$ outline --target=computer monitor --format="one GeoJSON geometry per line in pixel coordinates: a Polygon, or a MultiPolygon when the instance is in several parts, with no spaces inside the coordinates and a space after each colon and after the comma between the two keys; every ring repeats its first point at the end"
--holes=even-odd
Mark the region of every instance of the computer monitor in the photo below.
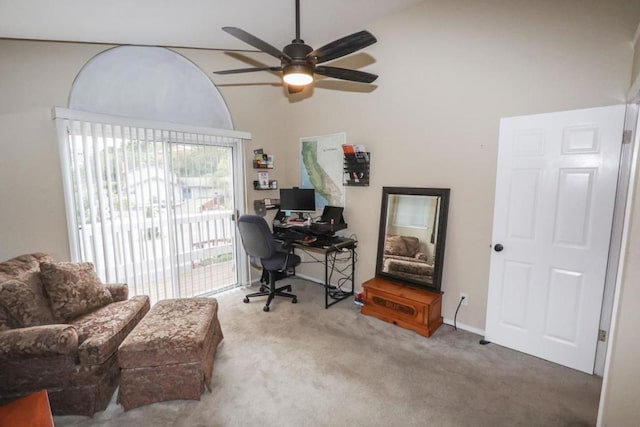
{"type": "Polygon", "coordinates": [[[315,203],[315,189],[304,189],[298,188],[284,189],[280,188],[280,211],[290,211],[300,213],[315,212],[316,208],[315,203]]]}

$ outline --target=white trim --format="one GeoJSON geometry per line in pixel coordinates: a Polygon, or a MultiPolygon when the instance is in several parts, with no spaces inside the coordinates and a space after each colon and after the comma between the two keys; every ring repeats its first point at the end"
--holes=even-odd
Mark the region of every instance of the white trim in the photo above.
{"type": "MultiPolygon", "coordinates": [[[[597,425],[602,427],[603,423],[604,409],[608,395],[610,378],[609,377],[612,356],[613,344],[617,337],[617,327],[621,288],[624,275],[624,266],[626,262],[630,223],[632,216],[632,209],[634,202],[634,196],[636,177],[638,172],[638,168],[640,137],[640,120],[637,121],[635,131],[633,155],[629,185],[627,195],[627,205],[626,205],[620,251],[621,255],[619,261],[612,312],[612,318],[609,332],[605,365],[598,410],[597,425]]],[[[633,94],[634,98],[638,96],[638,92],[633,94]]]]}
{"type": "Polygon", "coordinates": [[[251,283],[251,268],[249,258],[245,251],[237,225],[238,218],[241,212],[245,212],[248,204],[247,197],[248,199],[246,172],[245,166],[246,164],[244,144],[235,145],[233,151],[234,175],[234,196],[239,196],[234,202],[234,210],[233,215],[234,221],[235,240],[237,269],[238,273],[237,278],[242,287],[247,283],[251,283]]]}
{"type": "MultiPolygon", "coordinates": [[[[627,101],[632,102],[637,98],[640,92],[640,73],[633,83],[628,93],[627,101]]],[[[636,55],[640,55],[640,23],[637,28],[632,42],[634,50],[636,55]]]]}
{"type": "Polygon", "coordinates": [[[71,261],[77,262],[81,259],[78,249],[78,237],[76,233],[77,227],[76,219],[75,215],[70,215],[66,214],[69,208],[75,206],[71,173],[71,169],[69,165],[69,151],[66,121],[62,120],[55,120],[58,139],[58,152],[60,157],[62,178],[63,182],[63,191],[65,202],[65,212],[70,250],[71,261]]]}
{"type": "MultiPolygon", "coordinates": [[[[479,335],[483,338],[485,333],[484,329],[480,329],[466,324],[457,322],[456,327],[463,330],[479,335]]],[[[324,283],[322,280],[306,275],[296,273],[296,277],[303,279],[323,285],[324,283]]],[[[453,327],[454,323],[452,319],[443,318],[443,323],[453,327]]]]}
{"type": "MultiPolygon", "coordinates": [[[[639,95],[640,93],[640,73],[639,73],[635,81],[628,92],[627,99],[628,102],[634,102],[639,95]]],[[[640,47],[639,45],[638,53],[640,56],[640,47]]]]}
{"type": "MultiPolygon", "coordinates": [[[[457,328],[460,329],[480,335],[482,337],[484,337],[485,333],[485,329],[480,329],[472,326],[457,322],[456,325],[457,328]]],[[[454,321],[450,319],[444,318],[443,323],[450,326],[454,326],[454,321]]]]}
{"type": "Polygon", "coordinates": [[[54,107],[52,110],[52,119],[68,119],[89,122],[95,122],[115,124],[125,126],[148,128],[161,130],[194,133],[215,136],[233,138],[237,138],[245,140],[251,140],[252,136],[250,132],[239,131],[224,129],[219,129],[175,123],[171,123],[103,114],[74,110],[69,109],[62,107],[54,107]]]}
{"type": "Polygon", "coordinates": [[[303,279],[316,283],[323,285],[324,285],[324,281],[323,281],[320,279],[303,274],[300,274],[296,272],[295,277],[303,279]]]}
{"type": "MultiPolygon", "coordinates": [[[[615,292],[617,279],[619,260],[623,255],[621,251],[622,236],[626,212],[628,189],[632,168],[634,144],[623,142],[621,146],[618,174],[618,183],[616,192],[609,250],[609,256],[607,262],[603,300],[600,317],[599,329],[609,334],[610,327],[613,314],[613,300],[615,292]]],[[[635,131],[638,115],[638,105],[629,103],[626,108],[624,122],[624,132],[631,132],[635,137],[635,131]]],[[[603,377],[607,351],[607,342],[597,341],[594,374],[603,377]]]]}

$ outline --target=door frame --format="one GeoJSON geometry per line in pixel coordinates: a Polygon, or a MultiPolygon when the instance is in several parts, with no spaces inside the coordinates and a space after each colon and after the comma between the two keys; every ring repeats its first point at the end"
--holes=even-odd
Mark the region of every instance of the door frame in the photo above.
{"type": "Polygon", "coordinates": [[[632,133],[630,137],[632,146],[631,165],[628,180],[628,189],[626,195],[626,205],[624,211],[621,240],[618,250],[621,255],[616,270],[616,279],[613,285],[613,292],[611,314],[609,320],[610,325],[606,345],[606,354],[604,358],[604,371],[598,409],[597,425],[601,425],[604,417],[610,379],[609,374],[611,367],[611,355],[618,319],[617,315],[621,297],[620,292],[626,258],[626,250],[629,240],[629,230],[632,214],[631,210],[634,202],[635,181],[638,173],[638,163],[640,159],[640,76],[630,91],[627,113],[630,121],[635,120],[635,126],[630,129],[632,133]]]}
{"type": "Polygon", "coordinates": [[[597,344],[594,368],[594,374],[602,377],[604,375],[609,343],[611,335],[612,318],[614,314],[614,298],[617,287],[617,280],[621,273],[622,268],[621,259],[623,262],[622,248],[628,237],[625,233],[625,220],[627,216],[627,206],[631,204],[632,194],[631,181],[634,176],[635,160],[637,156],[635,148],[637,144],[637,131],[638,117],[640,110],[640,92],[638,94],[636,102],[628,103],[626,108],[618,178],[609,251],[599,329],[605,332],[605,341],[599,340],[597,344]]]}

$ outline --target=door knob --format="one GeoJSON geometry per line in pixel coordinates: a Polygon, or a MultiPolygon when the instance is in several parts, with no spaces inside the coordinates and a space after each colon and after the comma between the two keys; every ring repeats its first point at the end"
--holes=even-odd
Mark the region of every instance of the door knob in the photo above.
{"type": "Polygon", "coordinates": [[[497,252],[501,252],[504,248],[502,244],[497,244],[495,245],[494,246],[494,250],[497,252]]]}

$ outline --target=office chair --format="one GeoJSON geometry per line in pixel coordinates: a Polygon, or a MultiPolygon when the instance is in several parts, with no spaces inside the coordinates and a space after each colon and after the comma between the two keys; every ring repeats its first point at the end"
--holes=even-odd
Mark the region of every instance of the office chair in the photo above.
{"type": "Polygon", "coordinates": [[[288,272],[300,263],[300,257],[288,251],[278,251],[279,244],[275,240],[269,227],[264,218],[253,215],[242,215],[238,220],[238,228],[245,251],[251,256],[253,265],[260,264],[263,269],[263,278],[265,271],[268,275],[268,281],[269,287],[261,286],[260,291],[246,295],[243,301],[248,304],[251,297],[268,296],[266,304],[262,309],[267,313],[270,309],[270,304],[275,296],[291,298],[293,303],[297,303],[297,296],[284,291],[291,291],[291,284],[276,289],[276,280],[293,275],[288,272]]]}

